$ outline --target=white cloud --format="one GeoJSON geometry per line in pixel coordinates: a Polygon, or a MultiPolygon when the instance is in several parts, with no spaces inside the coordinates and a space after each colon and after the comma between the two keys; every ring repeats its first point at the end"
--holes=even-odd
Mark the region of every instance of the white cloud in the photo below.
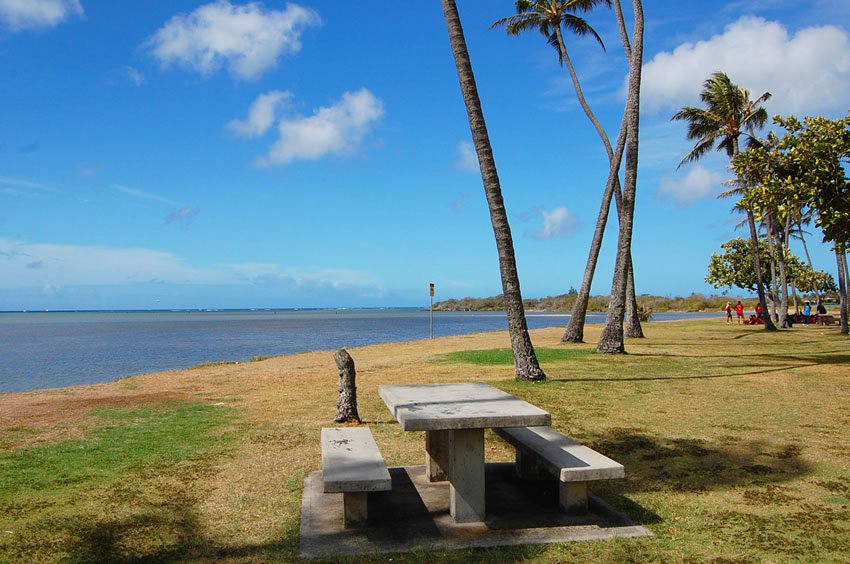
{"type": "Polygon", "coordinates": [[[255,137],[264,134],[274,123],[280,109],[292,96],[290,92],[276,90],[261,95],[257,98],[250,108],[247,120],[232,120],[226,126],[238,135],[244,137],[255,137]]]}
{"type": "Polygon", "coordinates": [[[755,17],[744,17],[728,26],[722,34],[694,43],[684,43],[670,52],[661,52],[645,65],[643,71],[642,99],[644,107],[652,111],[676,110],[683,105],[699,105],[699,93],[706,78],[715,71],[723,71],[736,83],[750,90],[753,99],[768,90],[773,96],[765,106],[770,114],[811,114],[827,110],[846,111],[847,93],[850,89],[850,38],[847,32],[836,26],[807,27],[791,35],[782,24],[755,17]]]}
{"type": "Polygon", "coordinates": [[[220,0],[213,3],[202,5],[189,14],[181,14],[173,17],[143,44],[164,65],[174,64],[192,69],[205,75],[209,75],[225,65],[234,76],[243,79],[255,79],[274,66],[281,55],[298,52],[301,48],[300,35],[304,27],[320,24],[319,16],[312,10],[293,4],[287,4],[283,11],[265,10],[262,4],[255,2],[236,6],[226,0],[220,0]]]}
{"type": "Polygon", "coordinates": [[[678,207],[687,207],[698,201],[712,197],[720,193],[724,179],[722,174],[710,171],[701,165],[697,164],[689,168],[687,174],[683,177],[678,178],[662,177],[656,195],[672,198],[678,207]]]}
{"type": "Polygon", "coordinates": [[[558,207],[551,211],[544,209],[541,210],[542,220],[542,227],[540,231],[531,233],[532,237],[538,240],[544,240],[556,238],[568,238],[574,234],[578,226],[578,219],[567,207],[558,207]]]}
{"type": "Polygon", "coordinates": [[[56,26],[64,20],[74,15],[82,16],[84,12],[79,0],[0,0],[0,20],[6,26],[15,31],[29,29],[50,28],[56,26]]]}
{"type": "Polygon", "coordinates": [[[476,151],[471,143],[467,141],[461,141],[457,147],[457,157],[455,163],[456,168],[465,172],[474,173],[478,173],[480,170],[476,151]]]}
{"type": "Polygon", "coordinates": [[[344,93],[339,101],[328,107],[320,107],[312,116],[283,119],[278,125],[280,138],[271,148],[268,154],[257,161],[259,165],[285,164],[295,160],[315,160],[330,154],[349,154],[357,149],[374,124],[384,113],[383,102],[365,88],[357,91],[344,93]]]}
{"type": "Polygon", "coordinates": [[[0,239],[0,287],[11,288],[26,286],[44,287],[48,286],[59,287],[74,285],[101,285],[142,283],[154,280],[175,283],[206,283],[227,281],[230,277],[225,273],[190,267],[173,254],[142,248],[117,248],[9,241],[0,239]]]}

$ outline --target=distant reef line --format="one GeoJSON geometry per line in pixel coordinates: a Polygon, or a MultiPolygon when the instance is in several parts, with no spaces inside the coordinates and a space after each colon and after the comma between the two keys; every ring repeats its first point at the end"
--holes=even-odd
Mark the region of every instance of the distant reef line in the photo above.
{"type": "MultiPolygon", "coordinates": [[[[642,294],[637,296],[639,307],[655,312],[689,312],[722,311],[726,302],[751,301],[756,298],[719,296],[694,293],[686,297],[670,297],[642,294]]],[[[505,309],[503,294],[491,297],[451,299],[434,303],[434,310],[441,311],[500,311],[505,309]]],[[[523,299],[525,309],[530,311],[569,312],[573,310],[577,295],[574,291],[565,294],[540,298],[523,299]]],[[[607,312],[610,296],[593,296],[589,299],[588,312],[607,312]]]]}

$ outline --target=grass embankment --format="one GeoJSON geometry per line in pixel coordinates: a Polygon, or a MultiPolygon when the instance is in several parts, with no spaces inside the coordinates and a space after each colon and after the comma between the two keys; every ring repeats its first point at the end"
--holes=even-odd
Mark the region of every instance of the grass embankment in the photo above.
{"type": "MultiPolygon", "coordinates": [[[[629,356],[594,355],[592,345],[561,345],[558,327],[531,332],[550,380],[536,385],[514,381],[506,334],[484,334],[349,349],[357,363],[360,412],[390,465],[422,463],[422,434],[402,432],[376,394],[379,384],[483,380],[552,412],[554,426],[626,465],[628,479],[599,485],[594,490],[657,535],[643,539],[396,555],[394,561],[584,560],[599,561],[765,560],[847,561],[850,548],[850,358],[847,339],[832,327],[801,327],[769,335],[759,328],[706,321],[646,324],[647,339],[628,341],[629,356]]],[[[319,428],[333,425],[338,379],[331,353],[317,352],[236,365],[221,365],[128,378],[111,384],[0,396],[0,561],[182,560],[292,560],[297,558],[301,488],[305,474],[320,467],[319,428]]],[[[510,460],[509,448],[488,433],[487,460],[510,460]]],[[[598,336],[598,326],[586,331],[590,343],[598,336]]]]}

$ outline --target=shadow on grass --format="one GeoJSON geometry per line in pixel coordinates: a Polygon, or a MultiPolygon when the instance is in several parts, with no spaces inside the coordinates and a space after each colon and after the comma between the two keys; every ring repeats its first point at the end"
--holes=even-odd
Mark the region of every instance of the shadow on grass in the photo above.
{"type": "MultiPolygon", "coordinates": [[[[604,485],[615,495],[636,492],[681,492],[698,493],[732,487],[768,485],[792,480],[812,472],[812,467],[800,457],[801,449],[797,443],[771,444],[761,441],[737,441],[730,444],[718,445],[699,439],[655,437],[634,429],[621,428],[610,430],[607,434],[589,438],[588,445],[624,465],[627,475],[626,481],[609,482],[604,485]]],[[[627,508],[623,508],[634,518],[641,518],[627,508]]]]}
{"type": "Polygon", "coordinates": [[[790,366],[780,366],[745,372],[737,372],[725,374],[690,375],[678,376],[632,376],[626,377],[614,376],[592,377],[564,378],[549,378],[549,382],[569,383],[590,382],[619,382],[642,381],[669,381],[729,378],[751,375],[767,374],[790,369],[799,368],[808,365],[792,365],[790,366]]]}
{"type": "MultiPolygon", "coordinates": [[[[39,553],[64,562],[102,562],[107,563],[166,562],[192,560],[214,561],[232,559],[251,561],[294,561],[297,556],[298,538],[296,529],[287,531],[278,542],[224,546],[209,536],[193,511],[194,502],[186,498],[155,506],[149,506],[125,517],[109,516],[90,517],[81,516],[70,519],[50,519],[31,525],[24,546],[11,544],[1,548],[11,549],[9,556],[39,553]]],[[[0,549],[0,560],[5,556],[0,549]]]]}

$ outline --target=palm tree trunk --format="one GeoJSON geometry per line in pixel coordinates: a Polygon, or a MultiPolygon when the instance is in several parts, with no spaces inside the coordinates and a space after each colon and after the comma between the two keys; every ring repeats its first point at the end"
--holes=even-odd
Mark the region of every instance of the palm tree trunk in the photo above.
{"type": "Polygon", "coordinates": [[[617,256],[607,319],[597,346],[597,351],[607,353],[625,353],[623,330],[628,273],[634,215],[634,207],[636,191],[639,139],[640,103],[640,85],[642,70],[644,23],[641,0],[633,0],[634,17],[635,16],[628,88],[627,109],[627,140],[625,178],[620,216],[617,256]]]}
{"type": "Polygon", "coordinates": [[[642,330],[642,325],[638,313],[638,306],[636,298],[633,267],[630,253],[629,262],[629,266],[627,278],[627,294],[626,311],[624,331],[627,338],[644,338],[645,336],[642,330]]]}
{"type": "Polygon", "coordinates": [[[515,363],[516,378],[523,380],[542,380],[546,377],[539,365],[528,331],[521,294],[511,233],[501,191],[500,184],[470,60],[455,0],[441,0],[460,84],[466,107],[471,131],[478,158],[499,256],[501,278],[507,313],[509,331],[515,363]]]}
{"type": "Polygon", "coordinates": [[[631,47],[625,23],[620,0],[614,0],[613,5],[618,26],[618,29],[620,33],[627,60],[631,61],[631,47]]]}
{"type": "MultiPolygon", "coordinates": [[[[763,315],[764,329],[768,331],[778,330],[770,316],[765,297],[764,281],[763,281],[759,247],[759,240],[755,222],[754,211],[748,206],[746,210],[752,249],[754,266],[756,274],[757,292],[763,315]]],[[[739,146],[737,137],[732,139],[732,161],[739,153],[739,146]]]]}
{"type": "Polygon", "coordinates": [[[627,134],[627,121],[624,113],[617,141],[617,146],[609,167],[609,174],[599,211],[583,278],[569,322],[562,338],[562,342],[583,342],[583,334],[592,281],[596,268],[613,195],[615,191],[619,193],[619,170],[625,146],[627,134]]]}
{"type": "MultiPolygon", "coordinates": [[[[797,223],[798,229],[801,242],[803,246],[809,268],[810,267],[813,271],[814,269],[813,263],[809,252],[802,227],[802,221],[797,223]]],[[[820,292],[818,288],[814,288],[814,292],[818,303],[821,301],[821,296],[820,292]]]]}
{"type": "Polygon", "coordinates": [[[747,207],[747,219],[749,227],[753,256],[754,267],[756,272],[757,291],[763,315],[764,324],[765,330],[771,331],[777,329],[770,316],[765,297],[764,285],[763,280],[758,242],[758,238],[753,211],[747,207]]]}
{"type": "MultiPolygon", "coordinates": [[[[609,164],[609,175],[603,198],[604,211],[600,209],[582,284],[567,328],[561,342],[582,342],[587,305],[589,299],[592,280],[597,265],[599,250],[608,218],[611,196],[608,190],[612,190],[617,200],[618,215],[620,211],[621,188],[619,182],[619,168],[623,150],[620,150],[620,157],[616,159],[608,135],[586,100],[577,74],[569,56],[560,26],[555,31],[562,60],[567,67],[580,104],[601,140],[608,156],[609,164]],[[610,183],[614,182],[613,189],[610,183]]],[[[635,336],[643,337],[639,319],[635,316],[630,316],[630,327],[635,336]],[[637,322],[637,329],[633,326],[637,322]]],[[[618,150],[621,136],[625,145],[626,124],[624,115],[618,140],[618,150]]],[[[633,280],[633,271],[630,270],[632,279],[629,297],[630,303],[636,303],[633,280]]]]}
{"type": "Polygon", "coordinates": [[[838,269],[839,297],[840,311],[840,332],[843,334],[848,334],[848,281],[848,266],[846,252],[843,246],[837,245],[835,250],[838,269]]]}

